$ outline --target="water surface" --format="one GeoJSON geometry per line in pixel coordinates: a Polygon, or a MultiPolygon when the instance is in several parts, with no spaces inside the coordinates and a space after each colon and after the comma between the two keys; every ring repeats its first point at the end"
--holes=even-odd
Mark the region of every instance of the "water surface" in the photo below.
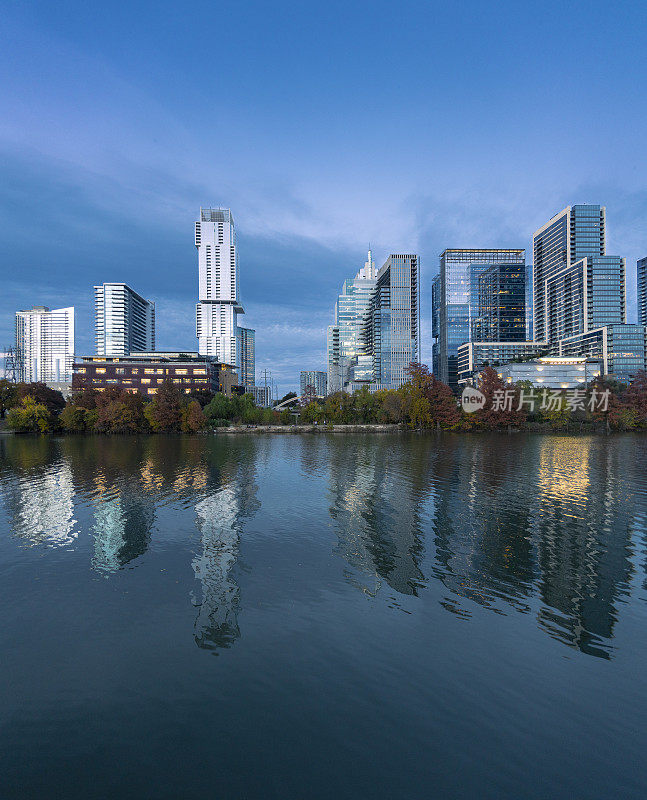
{"type": "Polygon", "coordinates": [[[647,796],[647,602],[647,436],[590,437],[332,434],[62,439],[0,436],[0,797],[447,798],[602,798],[647,796]]]}

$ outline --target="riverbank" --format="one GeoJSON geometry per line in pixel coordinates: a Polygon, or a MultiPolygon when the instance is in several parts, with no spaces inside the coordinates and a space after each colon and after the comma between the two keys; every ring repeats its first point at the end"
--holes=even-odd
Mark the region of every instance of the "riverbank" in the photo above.
{"type": "Polygon", "coordinates": [[[218,434],[222,433],[229,434],[252,433],[280,433],[284,434],[299,433],[347,433],[368,432],[383,433],[412,430],[399,424],[358,424],[304,425],[244,425],[215,428],[212,433],[218,434]]]}

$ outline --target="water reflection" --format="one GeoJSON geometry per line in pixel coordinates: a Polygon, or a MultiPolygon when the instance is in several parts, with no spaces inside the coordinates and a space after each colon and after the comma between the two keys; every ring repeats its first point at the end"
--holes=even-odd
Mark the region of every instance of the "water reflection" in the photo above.
{"type": "MultiPolygon", "coordinates": [[[[298,506],[303,491],[303,514],[332,529],[340,579],[372,597],[402,604],[411,613],[422,613],[421,601],[429,598],[460,618],[475,618],[481,609],[501,615],[523,614],[535,631],[588,655],[612,658],[618,618],[628,600],[637,560],[643,570],[646,546],[647,442],[642,437],[422,436],[331,435],[305,438],[237,437],[68,437],[64,439],[0,437],[0,498],[13,542],[23,547],[57,548],[66,559],[74,553],[94,570],[112,581],[123,568],[150,564],[149,548],[160,538],[173,538],[179,574],[182,563],[193,580],[186,593],[196,608],[192,634],[198,647],[213,651],[231,646],[241,635],[242,598],[238,570],[248,520],[264,513],[263,524],[280,527],[285,505],[298,506]],[[258,487],[279,471],[287,483],[269,496],[269,507],[261,509],[258,487]]],[[[299,528],[287,523],[282,537],[302,537],[299,528]]],[[[642,577],[634,583],[647,587],[642,577]]]]}
{"type": "Polygon", "coordinates": [[[330,511],[338,541],[337,551],[352,569],[346,576],[353,584],[370,594],[375,594],[383,582],[400,594],[416,595],[424,580],[421,564],[423,553],[423,536],[421,524],[421,501],[428,471],[427,466],[428,448],[415,439],[406,451],[393,447],[393,442],[372,436],[366,436],[349,443],[345,437],[331,439],[327,455],[330,489],[333,501],[330,511]]]}

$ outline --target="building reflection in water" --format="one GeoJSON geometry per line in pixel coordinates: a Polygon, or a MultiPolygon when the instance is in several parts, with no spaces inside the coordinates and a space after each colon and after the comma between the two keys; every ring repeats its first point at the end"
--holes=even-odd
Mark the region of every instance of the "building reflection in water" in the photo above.
{"type": "Polygon", "coordinates": [[[345,437],[328,438],[326,456],[330,472],[329,484],[333,502],[330,511],[338,541],[336,550],[352,569],[346,575],[348,580],[366,593],[374,595],[384,583],[402,595],[416,595],[425,579],[420,566],[423,553],[420,509],[428,469],[426,448],[416,448],[416,441],[411,441],[411,448],[393,448],[391,440],[369,435],[353,441],[351,447],[345,437]]]}
{"type": "Polygon", "coordinates": [[[507,439],[504,448],[496,448],[497,440],[456,441],[448,437],[447,447],[434,458],[433,469],[436,488],[433,524],[436,548],[434,573],[452,593],[442,605],[461,616],[470,615],[468,600],[503,614],[506,606],[528,614],[541,601],[537,616],[539,627],[558,640],[591,656],[610,657],[619,604],[625,600],[631,575],[631,507],[618,489],[623,450],[598,437],[550,437],[507,439]]]}
{"type": "Polygon", "coordinates": [[[256,472],[256,441],[245,441],[233,450],[226,461],[213,466],[212,473],[213,489],[195,505],[196,523],[200,536],[200,550],[194,558],[192,564],[196,579],[200,582],[200,596],[193,601],[199,608],[194,627],[195,642],[201,648],[215,651],[230,647],[240,635],[238,616],[240,605],[240,589],[234,573],[239,554],[240,538],[244,519],[253,516],[261,505],[257,499],[256,472]]]}
{"type": "Polygon", "coordinates": [[[93,529],[93,534],[95,539],[93,565],[100,572],[109,573],[120,569],[145,553],[148,548],[155,516],[154,507],[146,496],[139,493],[122,490],[117,496],[100,500],[97,504],[93,529]]]}

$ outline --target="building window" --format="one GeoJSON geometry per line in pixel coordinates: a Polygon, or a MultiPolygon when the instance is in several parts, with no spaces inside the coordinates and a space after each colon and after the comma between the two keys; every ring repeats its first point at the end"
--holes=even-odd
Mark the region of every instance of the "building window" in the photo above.
{"type": "Polygon", "coordinates": [[[206,375],[206,369],[194,369],[193,372],[194,375],[206,375]]]}
{"type": "Polygon", "coordinates": [[[158,390],[157,388],[150,388],[147,390],[148,394],[156,394],[158,390]]]}
{"type": "Polygon", "coordinates": [[[142,383],[140,384],[150,384],[151,380],[150,378],[142,378],[140,382],[142,383]]]}
{"type": "Polygon", "coordinates": [[[124,375],[125,373],[125,369],[123,368],[116,368],[115,372],[116,372],[117,375],[124,375]]]}
{"type": "Polygon", "coordinates": [[[138,375],[139,373],[139,368],[132,368],[131,370],[131,374],[134,375],[138,375]]]}
{"type": "Polygon", "coordinates": [[[147,369],[144,369],[144,374],[149,375],[155,374],[155,371],[152,369],[147,369]]]}
{"type": "Polygon", "coordinates": [[[78,368],[77,371],[78,374],[86,374],[86,368],[78,368]]]}
{"type": "Polygon", "coordinates": [[[96,373],[99,374],[104,374],[106,373],[106,369],[104,368],[96,368],[96,373]]]}
{"type": "Polygon", "coordinates": [[[188,375],[188,370],[186,369],[175,369],[175,374],[178,375],[188,375]]]}

